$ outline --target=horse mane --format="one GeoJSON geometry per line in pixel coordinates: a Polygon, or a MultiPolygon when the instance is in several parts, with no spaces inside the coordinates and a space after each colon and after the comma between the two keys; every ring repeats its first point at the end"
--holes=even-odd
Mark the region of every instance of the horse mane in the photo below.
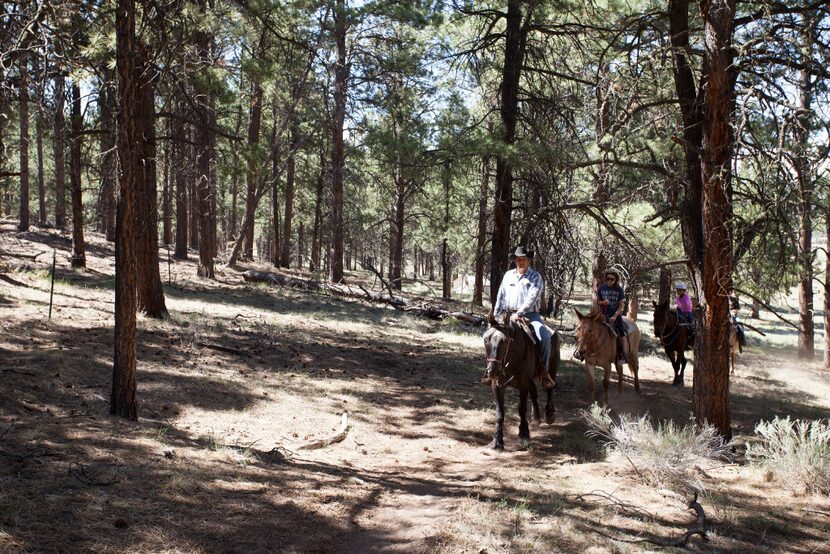
{"type": "Polygon", "coordinates": [[[593,306],[589,312],[587,313],[585,317],[596,321],[600,321],[604,320],[604,315],[597,306],[593,306]]]}

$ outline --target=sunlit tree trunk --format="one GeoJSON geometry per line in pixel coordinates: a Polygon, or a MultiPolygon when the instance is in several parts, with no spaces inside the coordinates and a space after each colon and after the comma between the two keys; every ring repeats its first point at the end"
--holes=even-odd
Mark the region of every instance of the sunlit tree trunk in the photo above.
{"type": "Polygon", "coordinates": [[[188,253],[188,192],[187,179],[185,171],[186,148],[182,138],[185,132],[181,117],[181,112],[177,112],[177,117],[173,119],[172,127],[173,153],[172,157],[174,166],[173,177],[175,181],[176,199],[176,224],[175,247],[175,258],[180,260],[187,259],[188,253]]]}
{"type": "Polygon", "coordinates": [[[695,360],[693,405],[696,421],[710,423],[727,439],[731,438],[729,383],[729,304],[726,292],[731,281],[732,264],[731,199],[731,168],[734,140],[732,128],[735,84],[737,71],[733,64],[735,52],[732,42],[734,28],[735,0],[708,0],[700,2],[704,25],[704,64],[708,69],[705,89],[702,149],[702,229],[706,248],[702,266],[702,324],[695,345],[695,360]]]}
{"type": "Polygon", "coordinates": [[[107,240],[115,241],[115,167],[116,155],[113,151],[116,142],[113,124],[113,106],[115,99],[111,86],[109,71],[102,71],[105,76],[99,90],[99,104],[101,124],[100,151],[101,184],[100,191],[99,230],[105,233],[107,240]]]}

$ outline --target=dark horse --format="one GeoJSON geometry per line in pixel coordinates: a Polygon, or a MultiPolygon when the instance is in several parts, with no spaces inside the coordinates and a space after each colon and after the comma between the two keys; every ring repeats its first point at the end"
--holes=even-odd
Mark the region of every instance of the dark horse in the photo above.
{"type": "Polygon", "coordinates": [[[669,301],[664,301],[659,304],[652,302],[654,306],[654,334],[660,341],[672,365],[675,374],[673,382],[675,386],[682,386],[684,381],[684,372],[687,361],[685,351],[691,347],[691,332],[688,325],[681,323],[676,312],[669,309],[669,301]]]}
{"type": "MultiPolygon", "coordinates": [[[[496,406],[496,429],[490,448],[504,450],[503,434],[505,387],[510,386],[518,389],[520,394],[519,407],[520,423],[518,437],[525,443],[531,439],[527,417],[527,400],[529,392],[535,421],[541,422],[538,404],[537,391],[534,379],[537,375],[537,354],[534,342],[522,326],[511,321],[506,316],[503,322],[496,322],[492,315],[488,316],[489,326],[484,335],[486,358],[486,371],[491,385],[496,406]]],[[[555,378],[559,363],[559,336],[551,330],[551,351],[549,367],[551,377],[555,378]]],[[[554,422],[555,410],[552,390],[546,390],[547,398],[545,413],[546,422],[550,424],[554,422]]]]}

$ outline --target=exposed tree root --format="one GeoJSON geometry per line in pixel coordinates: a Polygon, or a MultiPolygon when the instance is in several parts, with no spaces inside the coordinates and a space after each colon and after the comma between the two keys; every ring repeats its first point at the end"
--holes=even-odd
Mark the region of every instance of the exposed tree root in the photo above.
{"type": "Polygon", "coordinates": [[[327,438],[314,440],[300,445],[295,448],[298,450],[310,450],[323,448],[332,444],[340,442],[344,440],[348,433],[348,413],[344,412],[341,417],[341,425],[337,432],[333,435],[327,438]]]}

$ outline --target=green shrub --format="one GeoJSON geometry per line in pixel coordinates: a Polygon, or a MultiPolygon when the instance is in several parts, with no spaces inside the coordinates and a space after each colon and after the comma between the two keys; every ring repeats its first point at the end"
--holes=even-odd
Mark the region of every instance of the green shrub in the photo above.
{"type": "Polygon", "coordinates": [[[777,417],[768,422],[762,421],[755,427],[755,433],[760,436],[761,442],[747,445],[746,457],[755,465],[769,471],[790,485],[796,487],[802,487],[809,492],[819,492],[830,495],[830,421],[807,421],[799,420],[791,421],[789,417],[782,419],[777,417]]]}
{"type": "Polygon", "coordinates": [[[731,448],[731,443],[725,442],[712,425],[696,426],[691,423],[679,428],[672,420],[659,422],[655,425],[648,414],[635,418],[622,413],[616,422],[606,408],[600,408],[595,404],[587,411],[583,411],[582,416],[591,429],[587,434],[603,439],[610,458],[619,458],[621,466],[629,464],[635,473],[649,484],[682,493],[696,492],[705,494],[705,484],[701,478],[700,465],[708,465],[726,458],[731,448]]]}

